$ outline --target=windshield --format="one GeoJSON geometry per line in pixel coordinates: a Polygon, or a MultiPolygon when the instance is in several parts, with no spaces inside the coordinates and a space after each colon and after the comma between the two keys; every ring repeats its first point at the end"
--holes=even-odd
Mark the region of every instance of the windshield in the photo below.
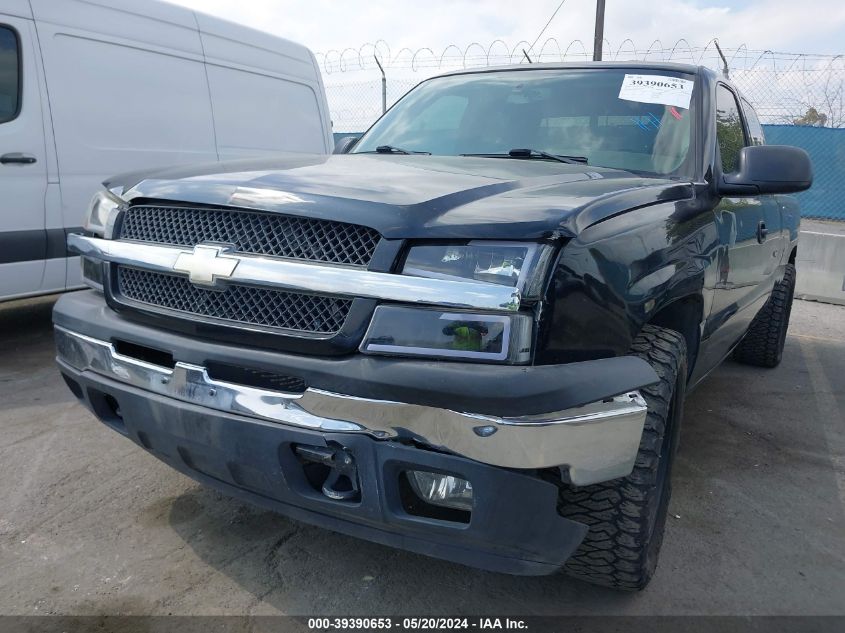
{"type": "Polygon", "coordinates": [[[440,77],[422,83],[403,98],[362,137],[352,153],[373,152],[380,146],[390,146],[411,152],[427,152],[440,155],[485,154],[508,155],[509,150],[526,148],[557,155],[587,158],[587,164],[669,176],[685,171],[692,135],[691,117],[693,76],[666,70],[615,69],[577,70],[550,69],[493,72],[440,77]]]}

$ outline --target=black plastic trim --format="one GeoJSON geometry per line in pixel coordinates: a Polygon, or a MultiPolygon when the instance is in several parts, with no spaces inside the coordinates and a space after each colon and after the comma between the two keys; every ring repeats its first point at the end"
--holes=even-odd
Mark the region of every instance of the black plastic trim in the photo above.
{"type": "Polygon", "coordinates": [[[71,227],[67,228],[39,229],[19,231],[6,231],[0,232],[0,264],[56,259],[74,256],[67,248],[67,235],[71,233],[80,233],[84,230],[80,227],[71,227]]]}
{"type": "Polygon", "coordinates": [[[8,231],[0,232],[0,264],[13,263],[40,260],[44,260],[46,255],[46,232],[41,229],[22,231],[8,231]]]}

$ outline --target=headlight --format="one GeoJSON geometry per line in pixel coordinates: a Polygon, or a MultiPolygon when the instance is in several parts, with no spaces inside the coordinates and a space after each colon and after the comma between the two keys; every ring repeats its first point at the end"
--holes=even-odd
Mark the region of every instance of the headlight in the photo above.
{"type": "Polygon", "coordinates": [[[533,243],[474,241],[464,245],[415,245],[409,250],[402,273],[406,275],[459,280],[468,279],[519,288],[525,298],[537,298],[542,291],[543,275],[553,250],[551,246],[533,243]]]}
{"type": "MultiPolygon", "coordinates": [[[[382,305],[377,308],[360,349],[363,353],[399,355],[516,364],[530,362],[534,318],[528,314],[483,314],[415,307],[382,305]]],[[[523,298],[537,299],[542,293],[546,270],[553,252],[553,246],[537,243],[474,241],[464,244],[423,244],[410,247],[402,271],[403,275],[460,281],[469,280],[518,288],[523,298]]]]}
{"type": "MultiPolygon", "coordinates": [[[[84,218],[83,227],[86,232],[101,237],[109,236],[113,228],[122,200],[103,188],[94,195],[84,218]]],[[[86,257],[81,257],[82,281],[90,287],[101,292],[103,291],[103,282],[104,276],[103,271],[104,263],[98,259],[86,257]]]]}
{"type": "Polygon", "coordinates": [[[372,354],[405,355],[518,364],[530,361],[530,355],[533,319],[527,314],[500,315],[470,314],[432,309],[382,305],[377,307],[361,348],[362,352],[372,354]]]}
{"type": "Polygon", "coordinates": [[[92,199],[83,224],[85,231],[95,234],[100,237],[104,237],[113,224],[119,207],[123,202],[122,200],[106,190],[101,190],[96,193],[92,199]]]}

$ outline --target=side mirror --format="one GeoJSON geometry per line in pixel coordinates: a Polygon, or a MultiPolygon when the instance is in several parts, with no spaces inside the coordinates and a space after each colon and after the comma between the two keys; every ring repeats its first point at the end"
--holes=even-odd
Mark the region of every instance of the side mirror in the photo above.
{"type": "Polygon", "coordinates": [[[359,137],[353,136],[346,136],[340,138],[336,141],[334,149],[333,154],[343,154],[347,153],[352,149],[359,139],[359,137]]]}
{"type": "Polygon", "coordinates": [[[813,180],[812,164],[806,151],[797,147],[777,145],[746,146],[739,151],[737,172],[724,175],[718,189],[722,195],[754,195],[761,194],[794,193],[809,189],[813,180]]]}

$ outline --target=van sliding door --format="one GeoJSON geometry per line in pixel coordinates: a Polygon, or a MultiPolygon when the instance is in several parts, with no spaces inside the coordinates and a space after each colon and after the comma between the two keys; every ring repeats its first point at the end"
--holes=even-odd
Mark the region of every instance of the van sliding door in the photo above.
{"type": "Polygon", "coordinates": [[[59,255],[64,256],[64,236],[49,235],[45,228],[45,199],[47,184],[47,164],[42,114],[36,69],[36,52],[31,21],[0,15],[0,300],[42,292],[46,258],[59,255]]]}

